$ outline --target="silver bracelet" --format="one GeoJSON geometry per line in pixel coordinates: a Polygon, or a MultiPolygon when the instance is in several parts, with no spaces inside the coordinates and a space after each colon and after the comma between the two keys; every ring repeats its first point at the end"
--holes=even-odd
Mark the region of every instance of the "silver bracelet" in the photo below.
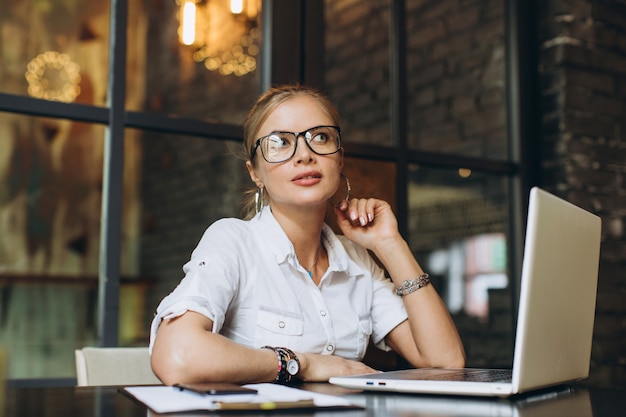
{"type": "Polygon", "coordinates": [[[430,284],[430,278],[428,274],[424,273],[417,278],[413,280],[405,280],[402,285],[396,288],[395,291],[398,296],[404,296],[412,293],[430,284]]]}

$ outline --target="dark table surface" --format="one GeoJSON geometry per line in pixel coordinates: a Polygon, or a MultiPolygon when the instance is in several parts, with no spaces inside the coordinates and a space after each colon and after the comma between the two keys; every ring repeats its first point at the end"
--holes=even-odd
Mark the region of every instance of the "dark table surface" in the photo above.
{"type": "MultiPolygon", "coordinates": [[[[327,384],[304,384],[301,388],[347,398],[353,403],[364,408],[345,410],[323,410],[292,412],[249,412],[241,413],[227,412],[221,414],[234,415],[268,415],[277,414],[283,416],[293,414],[300,416],[377,417],[443,416],[456,417],[541,417],[556,416],[579,417],[626,417],[626,390],[591,388],[580,386],[559,387],[509,399],[493,399],[363,392],[344,389],[327,384]]],[[[115,417],[156,416],[145,406],[122,393],[115,387],[46,387],[42,388],[7,388],[4,414],[0,413],[0,417],[26,417],[30,416],[53,417],[88,416],[101,417],[115,417]]],[[[180,414],[185,416],[207,414],[195,412],[180,414]]],[[[178,414],[167,414],[174,417],[178,414]]]]}

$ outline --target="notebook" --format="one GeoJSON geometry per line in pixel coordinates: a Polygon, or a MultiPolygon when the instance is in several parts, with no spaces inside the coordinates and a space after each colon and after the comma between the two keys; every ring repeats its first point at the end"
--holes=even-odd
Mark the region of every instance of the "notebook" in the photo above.
{"type": "Polygon", "coordinates": [[[412,369],[343,377],[332,377],[329,383],[356,389],[413,393],[504,397],[586,378],[589,374],[599,261],[601,222],[599,217],[545,191],[535,187],[530,191],[529,206],[521,281],[518,317],[512,369],[412,369]]]}

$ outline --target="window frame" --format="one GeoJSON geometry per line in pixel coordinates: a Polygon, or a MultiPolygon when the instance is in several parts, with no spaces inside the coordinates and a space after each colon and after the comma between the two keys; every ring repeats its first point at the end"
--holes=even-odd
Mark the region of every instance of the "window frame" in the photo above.
{"type": "MultiPolygon", "coordinates": [[[[510,183],[510,235],[512,239],[509,256],[510,274],[517,284],[512,293],[512,306],[516,312],[528,192],[532,186],[539,185],[539,115],[533,104],[538,102],[536,30],[534,4],[520,0],[505,0],[507,107],[508,136],[510,152],[508,160],[502,161],[412,150],[407,145],[407,101],[404,94],[407,79],[405,55],[406,43],[405,0],[391,0],[391,10],[390,101],[392,147],[350,143],[345,143],[346,152],[352,157],[393,162],[397,165],[397,213],[401,233],[406,236],[408,229],[407,174],[410,164],[417,164],[437,168],[469,168],[475,171],[506,177],[510,183]]],[[[124,101],[126,93],[126,35],[128,0],[111,0],[108,102],[106,107],[54,102],[0,92],[0,111],[106,125],[105,151],[98,303],[98,344],[102,346],[118,346],[120,269],[120,245],[124,131],[128,128],[156,131],[229,141],[242,141],[242,132],[240,126],[210,123],[194,119],[174,118],[150,113],[126,111],[124,101]]],[[[274,84],[294,80],[313,85],[322,85],[323,68],[316,68],[311,62],[323,63],[323,31],[316,30],[316,24],[323,24],[323,0],[263,0],[262,27],[264,39],[272,40],[263,46],[260,66],[262,91],[274,84]],[[299,24],[280,25],[273,22],[284,21],[286,15],[299,24]],[[273,62],[289,62],[289,65],[272,66],[273,62]]]]}

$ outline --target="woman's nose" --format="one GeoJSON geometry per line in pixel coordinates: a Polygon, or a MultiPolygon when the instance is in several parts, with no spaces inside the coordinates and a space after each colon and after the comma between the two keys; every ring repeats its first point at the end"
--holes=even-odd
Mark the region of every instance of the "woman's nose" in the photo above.
{"type": "Polygon", "coordinates": [[[298,163],[311,161],[314,157],[314,153],[312,151],[309,147],[305,137],[303,135],[299,135],[296,139],[296,149],[295,160],[298,163]],[[301,137],[303,142],[302,144],[297,143],[297,142],[301,137]]]}

